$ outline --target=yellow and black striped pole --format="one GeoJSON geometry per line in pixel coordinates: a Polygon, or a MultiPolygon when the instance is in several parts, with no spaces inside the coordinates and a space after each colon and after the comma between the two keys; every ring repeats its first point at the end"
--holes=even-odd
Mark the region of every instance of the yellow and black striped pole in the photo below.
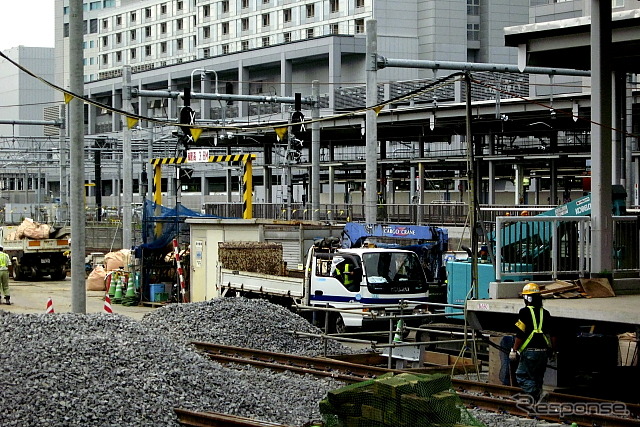
{"type": "MultiPolygon", "coordinates": [[[[252,177],[252,161],[256,159],[256,154],[237,154],[233,155],[221,155],[209,156],[208,162],[242,162],[244,170],[243,173],[243,185],[244,189],[243,198],[243,219],[249,219],[253,218],[252,213],[252,196],[253,192],[252,177]]],[[[177,165],[187,163],[186,157],[176,157],[174,158],[159,158],[151,159],[150,162],[154,167],[154,203],[156,203],[156,209],[159,210],[162,202],[161,187],[161,179],[162,175],[161,170],[161,165],[177,165]]],[[[159,233],[157,225],[156,232],[159,233]]],[[[158,211],[155,215],[159,215],[158,211]]]]}
{"type": "Polygon", "coordinates": [[[244,193],[243,194],[243,219],[252,219],[252,193],[253,192],[252,185],[252,162],[251,157],[243,162],[244,167],[243,182],[244,193]]]}

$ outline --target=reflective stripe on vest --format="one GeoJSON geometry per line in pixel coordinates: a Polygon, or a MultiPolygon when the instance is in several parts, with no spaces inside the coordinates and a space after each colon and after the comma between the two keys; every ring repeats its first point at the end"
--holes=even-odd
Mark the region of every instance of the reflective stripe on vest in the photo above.
{"type": "Polygon", "coordinates": [[[520,352],[524,351],[527,346],[533,337],[537,333],[542,334],[546,342],[548,347],[551,347],[551,343],[548,337],[544,334],[542,330],[543,322],[543,309],[544,308],[540,307],[540,319],[539,326],[534,314],[533,307],[528,306],[531,314],[533,325],[533,329],[529,336],[521,346],[519,350],[520,352]]]}
{"type": "Polygon", "coordinates": [[[348,274],[350,269],[349,270],[349,266],[348,262],[345,266],[344,270],[344,274],[343,278],[345,286],[350,284],[354,282],[353,281],[350,275],[348,274]]]}

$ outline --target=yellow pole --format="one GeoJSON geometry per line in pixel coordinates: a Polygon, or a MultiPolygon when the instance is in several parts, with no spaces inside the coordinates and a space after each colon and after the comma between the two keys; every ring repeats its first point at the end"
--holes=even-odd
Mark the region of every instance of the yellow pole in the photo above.
{"type": "Polygon", "coordinates": [[[252,191],[253,193],[252,184],[252,156],[247,156],[246,160],[243,162],[244,164],[243,185],[244,189],[243,200],[243,219],[252,219],[252,191]]]}

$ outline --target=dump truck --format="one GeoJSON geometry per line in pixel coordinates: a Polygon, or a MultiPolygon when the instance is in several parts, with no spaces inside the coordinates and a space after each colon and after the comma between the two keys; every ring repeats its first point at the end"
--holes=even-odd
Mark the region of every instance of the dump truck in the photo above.
{"type": "Polygon", "coordinates": [[[0,227],[0,243],[10,258],[12,264],[10,268],[14,280],[37,279],[49,276],[51,280],[62,280],[66,277],[69,270],[67,254],[70,250],[70,230],[66,227],[48,227],[49,231],[47,238],[31,238],[24,235],[19,231],[19,226],[6,226],[0,227]]]}

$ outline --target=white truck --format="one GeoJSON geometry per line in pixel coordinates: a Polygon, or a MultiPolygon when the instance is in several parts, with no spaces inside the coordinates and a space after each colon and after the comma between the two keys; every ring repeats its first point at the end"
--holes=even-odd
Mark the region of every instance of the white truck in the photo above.
{"type": "Polygon", "coordinates": [[[0,230],[0,243],[3,247],[5,252],[10,256],[12,264],[11,269],[14,280],[39,279],[45,276],[50,276],[51,280],[62,280],[67,276],[68,268],[68,258],[67,254],[70,250],[69,233],[68,228],[56,229],[49,238],[44,239],[20,238],[13,238],[16,234],[17,226],[2,226],[0,230]]]}
{"type": "MultiPolygon", "coordinates": [[[[331,332],[344,333],[347,328],[370,329],[375,326],[387,329],[389,325],[389,316],[396,314],[415,314],[425,312],[428,299],[428,286],[426,276],[417,255],[412,251],[397,249],[367,248],[327,250],[314,245],[308,252],[303,278],[280,276],[232,270],[218,267],[218,287],[221,296],[233,296],[237,295],[251,297],[261,296],[288,306],[316,306],[347,310],[340,312],[330,312],[328,325],[331,332]],[[336,270],[344,262],[350,263],[353,274],[347,286],[336,270]]],[[[325,324],[324,314],[316,315],[314,320],[320,327],[325,324]]]]}

